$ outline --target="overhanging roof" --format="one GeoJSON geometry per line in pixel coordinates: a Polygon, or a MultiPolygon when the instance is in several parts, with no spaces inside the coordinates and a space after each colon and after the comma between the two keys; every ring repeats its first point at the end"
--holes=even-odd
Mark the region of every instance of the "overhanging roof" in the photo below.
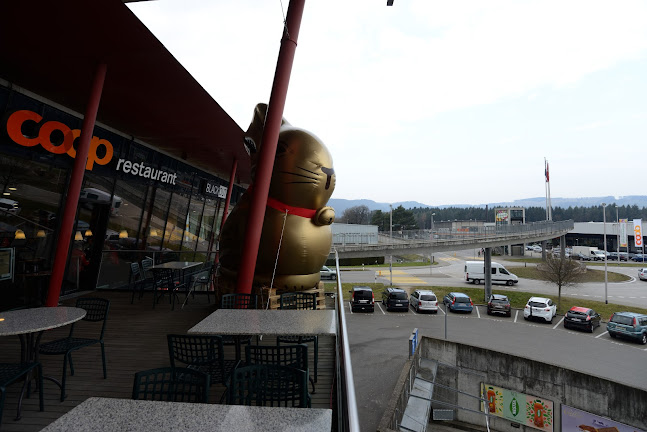
{"type": "Polygon", "coordinates": [[[54,1],[17,0],[3,3],[1,10],[4,18],[0,30],[0,77],[75,111],[84,113],[96,65],[100,62],[107,63],[107,73],[97,118],[102,123],[202,169],[228,179],[233,160],[238,159],[237,183],[250,183],[250,166],[243,144],[243,131],[128,8],[120,0],[76,0],[54,1]]]}

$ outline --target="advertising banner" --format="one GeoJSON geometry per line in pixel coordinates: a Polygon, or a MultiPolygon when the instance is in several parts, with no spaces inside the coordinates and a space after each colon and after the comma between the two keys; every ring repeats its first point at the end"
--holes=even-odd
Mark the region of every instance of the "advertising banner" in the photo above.
{"type": "Polygon", "coordinates": [[[487,412],[492,415],[504,418],[521,424],[527,426],[549,432],[553,432],[553,402],[532,396],[491,385],[482,383],[481,388],[482,392],[487,400],[487,412]]]}
{"type": "Polygon", "coordinates": [[[622,247],[626,248],[628,245],[627,227],[628,219],[620,219],[619,221],[620,235],[620,247],[622,247]]]}
{"type": "Polygon", "coordinates": [[[506,210],[496,210],[496,215],[495,213],[496,218],[496,222],[501,222],[508,221],[508,211],[506,210]]]}
{"type": "Polygon", "coordinates": [[[644,243],[643,241],[642,230],[642,220],[640,219],[635,219],[633,220],[634,228],[633,227],[634,235],[635,245],[638,249],[642,247],[644,243]]]}
{"type": "Polygon", "coordinates": [[[646,432],[639,429],[602,417],[565,405],[561,405],[561,428],[562,432],[646,432]]]}

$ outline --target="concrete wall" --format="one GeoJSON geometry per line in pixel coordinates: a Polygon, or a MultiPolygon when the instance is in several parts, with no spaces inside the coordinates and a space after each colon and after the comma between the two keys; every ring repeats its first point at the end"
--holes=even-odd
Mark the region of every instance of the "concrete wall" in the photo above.
{"type": "MultiPolygon", "coordinates": [[[[557,366],[499,352],[443,340],[423,337],[420,344],[420,357],[434,360],[458,367],[459,370],[441,366],[438,370],[437,382],[473,395],[479,395],[481,382],[550,400],[554,403],[554,432],[561,431],[561,403],[647,431],[647,391],[631,387],[557,366]]],[[[452,403],[479,411],[479,404],[476,399],[454,392],[438,388],[434,393],[433,398],[452,403]]],[[[492,429],[504,432],[517,432],[521,430],[534,432],[538,430],[529,427],[513,428],[510,420],[491,417],[490,425],[492,429]]],[[[458,410],[457,420],[467,423],[484,426],[485,420],[483,415],[458,410]]],[[[435,405],[440,409],[447,406],[435,405]]]]}

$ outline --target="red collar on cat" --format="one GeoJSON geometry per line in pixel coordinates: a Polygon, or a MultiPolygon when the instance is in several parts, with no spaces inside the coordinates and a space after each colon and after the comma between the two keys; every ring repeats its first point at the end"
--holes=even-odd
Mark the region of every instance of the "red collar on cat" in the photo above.
{"type": "Polygon", "coordinates": [[[306,218],[311,218],[315,216],[317,210],[310,209],[291,206],[281,202],[280,201],[270,197],[268,197],[267,202],[267,206],[268,206],[283,213],[287,212],[289,214],[299,216],[306,218]]]}

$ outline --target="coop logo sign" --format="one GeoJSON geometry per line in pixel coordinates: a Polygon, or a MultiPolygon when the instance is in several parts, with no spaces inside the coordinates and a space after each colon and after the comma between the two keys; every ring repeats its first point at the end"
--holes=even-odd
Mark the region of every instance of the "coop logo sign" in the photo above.
{"type": "Polygon", "coordinates": [[[633,220],[634,224],[634,232],[635,246],[638,247],[642,247],[644,243],[643,244],[642,227],[642,219],[635,219],[633,220]]]}
{"type": "MultiPolygon", "coordinates": [[[[81,133],[81,129],[72,129],[59,121],[49,121],[41,123],[43,119],[40,114],[27,110],[19,110],[9,116],[6,127],[9,137],[18,144],[27,147],[34,147],[39,145],[45,150],[53,154],[67,154],[73,158],[77,157],[74,143],[81,133]],[[37,137],[30,137],[23,135],[23,127],[28,121],[39,125],[37,137]],[[63,139],[60,143],[52,141],[52,135],[57,131],[62,134],[63,139]]],[[[147,166],[142,162],[137,163],[124,159],[118,159],[116,170],[131,175],[175,185],[177,174],[147,166]]],[[[113,159],[114,149],[110,141],[92,136],[85,170],[91,171],[95,164],[106,165],[113,159]]]]}
{"type": "MultiPolygon", "coordinates": [[[[76,158],[76,151],[73,145],[75,140],[80,136],[81,132],[79,129],[72,129],[60,122],[56,121],[50,121],[40,124],[37,137],[28,137],[22,134],[22,126],[27,122],[41,123],[43,117],[36,113],[28,110],[21,110],[13,113],[7,120],[7,131],[10,138],[18,144],[27,147],[34,147],[39,145],[47,151],[53,154],[67,154],[73,158],[76,158]],[[60,144],[53,143],[51,139],[52,135],[56,130],[63,134],[63,140],[60,144]]],[[[105,165],[111,161],[114,153],[113,146],[109,141],[93,136],[90,143],[90,147],[86,167],[87,170],[92,170],[95,163],[99,165],[105,165]],[[99,147],[103,147],[103,151],[98,152],[99,147]],[[103,154],[103,156],[98,156],[98,154],[103,154]]]]}

